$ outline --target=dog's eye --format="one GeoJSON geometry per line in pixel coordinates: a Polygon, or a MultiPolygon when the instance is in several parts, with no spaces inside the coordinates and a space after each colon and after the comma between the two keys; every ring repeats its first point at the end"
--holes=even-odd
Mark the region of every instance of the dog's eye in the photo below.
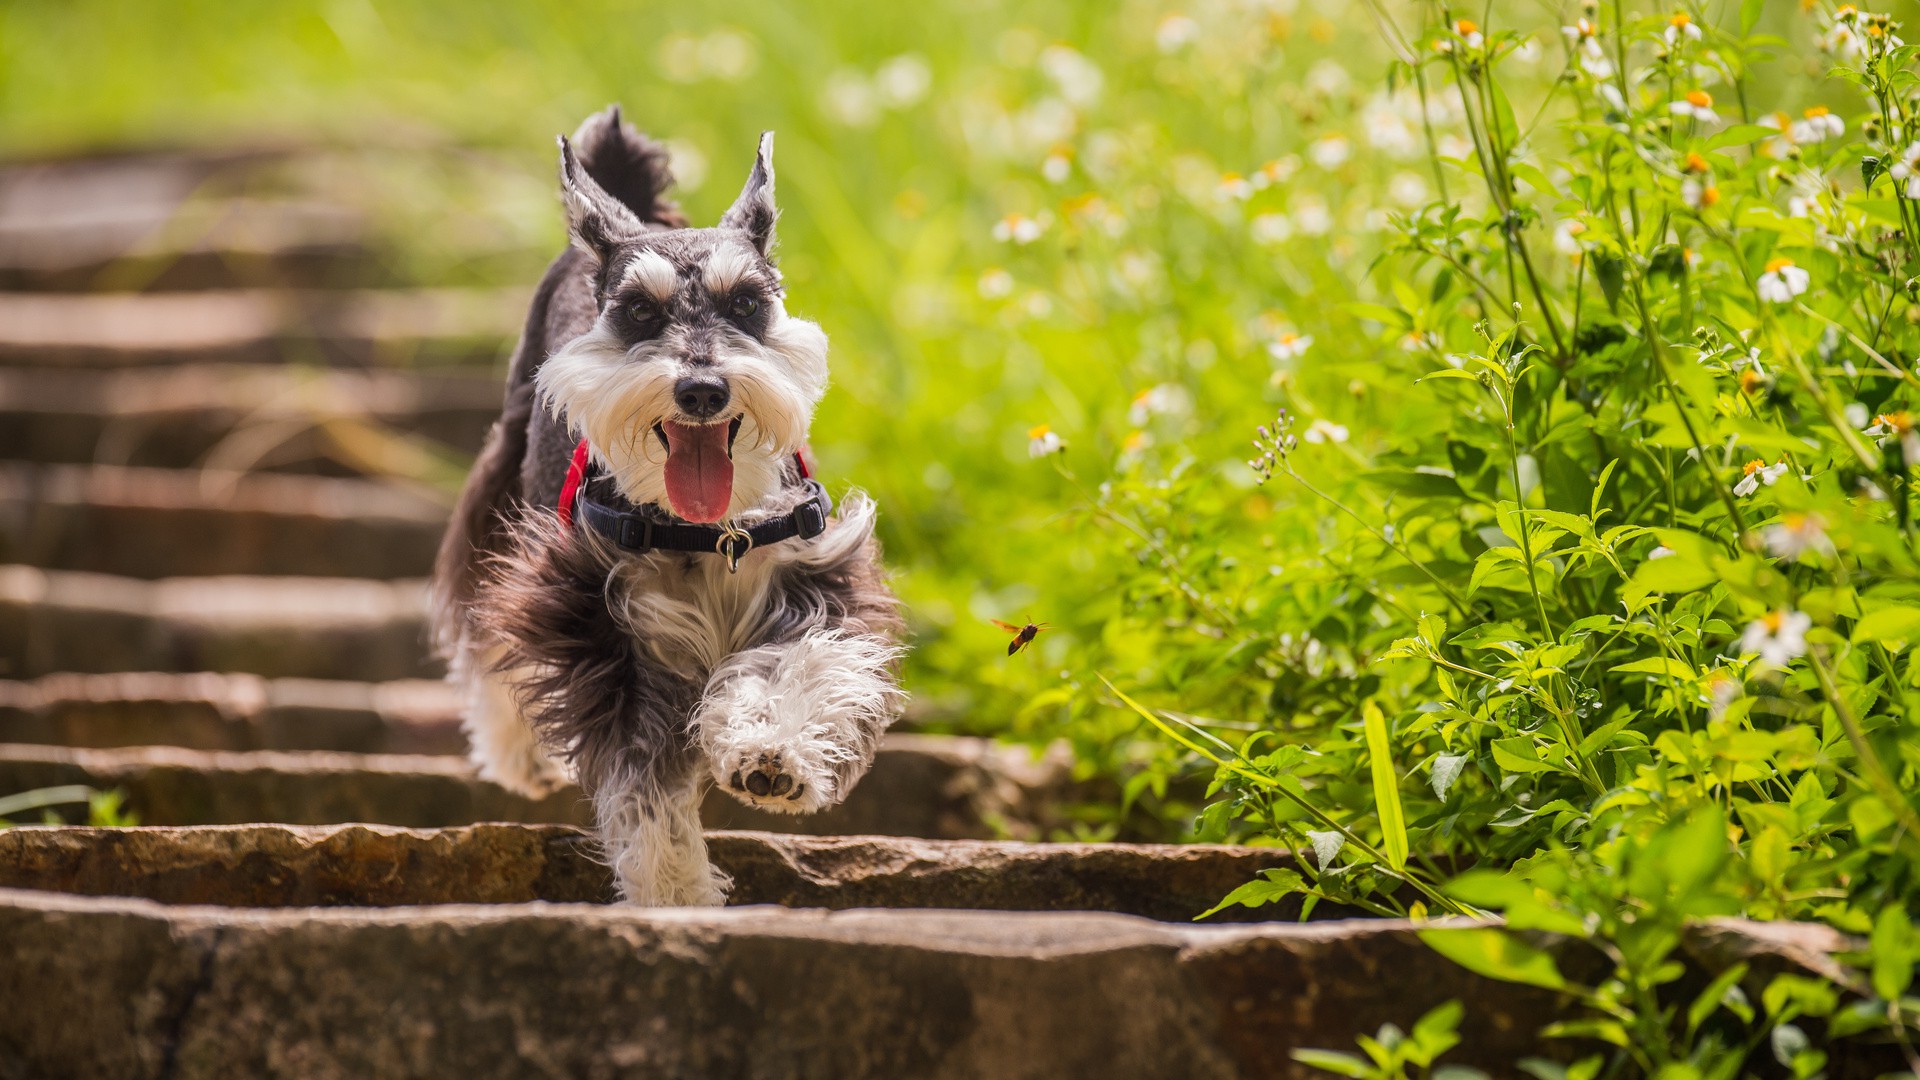
{"type": "Polygon", "coordinates": [[[637,323],[643,323],[653,320],[658,316],[658,309],[651,303],[644,301],[640,301],[630,304],[627,311],[630,318],[637,323]]]}
{"type": "Polygon", "coordinates": [[[753,316],[760,310],[760,303],[755,297],[748,295],[734,297],[731,306],[732,313],[735,317],[745,319],[753,316]]]}

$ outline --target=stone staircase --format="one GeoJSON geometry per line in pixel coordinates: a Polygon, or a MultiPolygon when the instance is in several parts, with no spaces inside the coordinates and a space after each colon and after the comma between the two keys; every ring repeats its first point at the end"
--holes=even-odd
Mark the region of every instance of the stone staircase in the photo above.
{"type": "MultiPolygon", "coordinates": [[[[716,793],[705,808],[714,860],[736,883],[728,910],[641,910],[615,905],[575,789],[531,801],[477,778],[463,758],[456,703],[423,646],[422,587],[448,501],[425,465],[400,478],[368,466],[383,454],[444,463],[474,451],[499,402],[502,357],[520,320],[527,289],[445,289],[386,279],[365,211],[258,177],[295,174],[278,151],[128,156],[0,169],[0,714],[0,795],[70,786],[121,791],[144,827],[21,826],[0,836],[0,1077],[51,1077],[1141,1077],[1307,1076],[1290,1047],[1339,1047],[1456,997],[1471,1003],[1460,1059],[1505,1074],[1563,1002],[1554,993],[1477,978],[1422,946],[1413,927],[1323,905],[1303,924],[1297,901],[1194,920],[1231,889],[1294,858],[1276,849],[1051,843],[1073,802],[1106,796],[1074,781],[1068,760],[961,737],[895,733],[845,805],[810,819],[757,814],[716,793]]],[[[1759,970],[1816,969],[1842,942],[1820,929],[1726,925],[1696,943],[1703,967],[1744,957],[1759,970]]]]}

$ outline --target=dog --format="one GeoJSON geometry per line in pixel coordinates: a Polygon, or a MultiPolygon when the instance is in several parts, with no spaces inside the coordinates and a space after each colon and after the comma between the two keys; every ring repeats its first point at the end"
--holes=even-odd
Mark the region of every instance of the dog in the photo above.
{"type": "Polygon", "coordinates": [[[641,905],[721,905],[730,882],[709,863],[698,810],[710,782],[756,810],[809,814],[839,803],[864,773],[901,705],[902,624],[880,563],[873,503],[854,491],[835,510],[803,457],[812,415],[827,386],[827,337],[817,325],[789,314],[774,257],[776,220],[771,132],[763,135],[745,188],[714,228],[692,228],[667,194],[673,182],[664,149],[622,121],[617,105],[588,118],[572,138],[559,138],[561,191],[571,242],[540,281],[512,359],[504,406],[463,489],[437,557],[431,594],[434,643],[464,695],[464,725],[480,775],[534,797],[576,780],[591,798],[600,839],[624,900],[641,905]]]}

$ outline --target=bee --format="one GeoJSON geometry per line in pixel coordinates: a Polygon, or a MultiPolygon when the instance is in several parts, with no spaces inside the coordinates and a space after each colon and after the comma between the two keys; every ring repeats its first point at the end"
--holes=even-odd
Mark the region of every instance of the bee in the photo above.
{"type": "Polygon", "coordinates": [[[1012,656],[1033,642],[1039,633],[1050,628],[1050,624],[1029,622],[1022,625],[1011,624],[997,619],[992,621],[997,627],[1015,636],[1007,648],[1007,655],[1012,656]]]}

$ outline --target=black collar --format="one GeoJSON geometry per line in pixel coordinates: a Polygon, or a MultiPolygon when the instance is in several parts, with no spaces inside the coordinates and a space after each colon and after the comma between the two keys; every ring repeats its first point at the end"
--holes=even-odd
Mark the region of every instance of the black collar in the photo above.
{"type": "Polygon", "coordinates": [[[628,551],[664,550],[725,555],[730,571],[736,570],[739,559],[753,549],[797,537],[808,540],[824,532],[833,505],[820,482],[807,477],[801,481],[808,497],[791,511],[744,529],[729,525],[695,524],[671,518],[653,506],[623,512],[594,499],[583,486],[577,495],[579,516],[584,524],[609,541],[628,551]]]}

